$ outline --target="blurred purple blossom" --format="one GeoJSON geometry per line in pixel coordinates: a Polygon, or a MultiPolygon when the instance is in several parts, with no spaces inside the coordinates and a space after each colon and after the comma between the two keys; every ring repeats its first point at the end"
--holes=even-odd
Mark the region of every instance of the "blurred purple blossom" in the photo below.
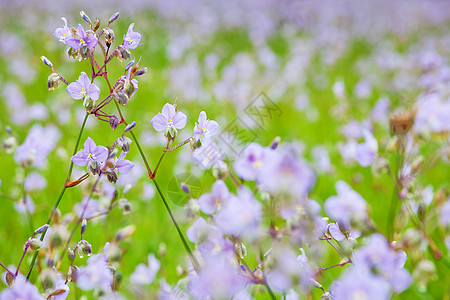
{"type": "Polygon", "coordinates": [[[84,144],[84,149],[76,153],[71,159],[74,164],[78,166],[84,166],[88,164],[91,160],[97,162],[101,164],[105,162],[108,157],[108,149],[103,146],[97,146],[93,140],[89,136],[84,144]]]}
{"type": "Polygon", "coordinates": [[[367,205],[365,201],[360,194],[353,190],[348,184],[343,181],[338,181],[336,184],[337,195],[329,197],[324,204],[324,208],[327,214],[332,218],[338,221],[343,226],[346,228],[350,228],[350,224],[352,219],[360,220],[366,218],[367,211],[367,205]]]}
{"type": "Polygon", "coordinates": [[[23,199],[19,200],[14,203],[14,207],[17,212],[25,215],[28,213],[34,213],[36,207],[32,199],[29,195],[26,195],[24,201],[23,199]]]}
{"type": "Polygon", "coordinates": [[[68,38],[65,40],[67,45],[75,49],[79,49],[85,46],[89,49],[93,49],[97,44],[98,43],[98,39],[94,33],[90,34],[87,34],[81,24],[79,24],[77,29],[77,33],[78,37],[74,37],[68,38]]]}
{"type": "Polygon", "coordinates": [[[31,191],[40,190],[46,187],[47,183],[46,179],[43,176],[36,172],[32,172],[25,178],[24,185],[26,191],[31,191]]]}
{"type": "Polygon", "coordinates": [[[230,196],[228,200],[223,205],[222,209],[217,214],[214,219],[214,221],[217,226],[223,233],[237,237],[242,237],[244,236],[253,239],[257,237],[258,232],[262,216],[262,206],[254,197],[253,193],[246,187],[240,187],[238,191],[238,196],[230,196]]]}
{"type": "Polygon", "coordinates": [[[111,270],[108,266],[107,258],[102,254],[97,254],[91,256],[87,261],[87,265],[79,268],[76,272],[76,285],[81,289],[86,291],[94,289],[99,288],[103,291],[110,291],[113,278],[113,274],[111,270]]]}
{"type": "Polygon", "coordinates": [[[156,116],[151,119],[151,124],[156,131],[161,131],[166,129],[167,127],[172,126],[177,129],[181,129],[185,127],[187,120],[186,116],[183,112],[176,111],[174,105],[167,103],[163,106],[162,113],[157,114],[156,116]]]}
{"type": "Polygon", "coordinates": [[[271,149],[265,148],[260,145],[256,143],[249,143],[243,152],[241,156],[234,164],[234,170],[239,177],[245,180],[253,180],[257,179],[260,170],[267,152],[272,151],[271,149]]]}
{"type": "Polygon", "coordinates": [[[136,267],[135,271],[131,274],[130,278],[130,282],[133,284],[143,285],[147,285],[153,282],[156,276],[156,275],[160,268],[160,263],[155,257],[152,253],[148,257],[148,261],[147,265],[141,263],[136,267]]]}
{"type": "Polygon", "coordinates": [[[203,137],[209,137],[215,135],[219,129],[219,126],[217,122],[213,120],[208,120],[205,111],[201,111],[198,119],[198,123],[195,123],[195,128],[194,126],[193,134],[194,138],[198,140],[202,138],[203,137]]]}
{"type": "Polygon", "coordinates": [[[129,27],[125,36],[124,35],[123,44],[126,50],[127,49],[134,49],[138,46],[141,39],[141,34],[138,33],[133,31],[134,23],[131,23],[129,27]]]}
{"type": "Polygon", "coordinates": [[[85,97],[85,96],[89,96],[92,100],[98,100],[100,95],[100,90],[93,82],[92,84],[90,80],[88,77],[85,72],[81,72],[81,73],[77,81],[71,83],[67,86],[66,90],[70,97],[74,99],[81,99],[85,97]]]}
{"type": "Polygon", "coordinates": [[[223,204],[229,196],[230,194],[226,185],[222,180],[217,180],[213,185],[212,189],[212,193],[208,193],[204,194],[198,198],[198,204],[201,210],[205,213],[211,215],[217,211],[223,204]]]}
{"type": "Polygon", "coordinates": [[[11,286],[1,291],[0,295],[0,299],[5,300],[27,299],[28,300],[43,300],[45,299],[40,293],[38,289],[31,283],[21,274],[19,273],[11,286]]]}
{"type": "Polygon", "coordinates": [[[355,153],[355,158],[356,160],[361,166],[366,167],[370,166],[376,157],[378,149],[378,145],[377,141],[374,137],[370,131],[364,130],[363,133],[365,139],[364,143],[359,144],[356,146],[355,153]]]}
{"type": "Polygon", "coordinates": [[[76,203],[73,207],[74,211],[75,211],[77,216],[80,217],[82,216],[87,219],[91,218],[101,212],[107,210],[102,206],[101,206],[97,200],[88,197],[84,197],[81,203],[76,203]],[[84,215],[83,213],[84,210],[84,215]]]}
{"type": "Polygon", "coordinates": [[[445,226],[449,226],[450,224],[450,197],[442,206],[440,210],[440,223],[445,226]]]}

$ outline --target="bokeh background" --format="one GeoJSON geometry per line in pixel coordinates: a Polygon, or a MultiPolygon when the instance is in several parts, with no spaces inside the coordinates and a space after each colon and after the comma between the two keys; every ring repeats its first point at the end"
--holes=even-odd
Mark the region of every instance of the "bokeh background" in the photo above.
{"type": "MultiPolygon", "coordinates": [[[[142,34],[141,44],[131,55],[150,71],[140,78],[139,91],[122,110],[128,121],[137,121],[136,132],[152,165],[156,164],[164,145],[164,138],[151,128],[150,121],[166,102],[174,103],[188,116],[188,125],[180,133],[181,138],[189,136],[200,111],[204,110],[225,129],[238,117],[246,124],[245,130],[251,131],[255,142],[268,146],[276,136],[296,145],[299,154],[304,156],[316,170],[319,179],[310,196],[321,204],[335,192],[334,183],[340,179],[350,182],[371,206],[371,215],[376,224],[384,224],[393,187],[387,175],[375,176],[371,170],[345,160],[339,149],[348,138],[347,132],[371,126],[382,153],[390,138],[388,115],[397,110],[411,107],[426,90],[435,89],[448,98],[450,75],[450,3],[446,1],[327,1],[253,0],[208,1],[204,0],[98,1],[10,1],[0,0],[0,137],[7,139],[6,126],[10,127],[20,146],[30,130],[35,125],[54,127],[55,144],[40,172],[47,182],[44,189],[29,194],[35,206],[33,221],[36,228],[45,222],[65,180],[70,158],[84,113],[81,103],[70,98],[63,88],[47,91],[47,78],[50,73],[39,57],[45,55],[69,82],[75,81],[82,70],[89,69],[89,64],[68,59],[65,46],[53,36],[54,29],[63,26],[62,16],[73,26],[83,22],[78,11],[83,10],[94,20],[97,16],[104,25],[114,12],[120,11],[120,18],[112,25],[119,44],[130,23],[135,23],[134,30],[142,34]],[[250,122],[244,110],[262,91],[279,109],[261,129],[250,122]]],[[[105,219],[89,225],[85,237],[93,246],[96,254],[119,229],[132,224],[137,228],[129,240],[120,270],[124,275],[124,286],[138,263],[146,262],[148,253],[154,253],[162,261],[163,271],[169,283],[178,281],[177,265],[185,266],[185,253],[161,201],[147,177],[134,144],[128,157],[136,163],[132,177],[119,183],[123,190],[127,184],[132,186],[125,196],[131,203],[133,212],[125,216],[117,208],[105,219]],[[163,257],[158,254],[164,244],[167,252],[163,257]]],[[[189,179],[202,192],[208,191],[214,179],[209,172],[202,171],[191,162],[191,151],[187,145],[183,150],[166,155],[158,175],[160,183],[184,229],[189,226],[180,196],[179,183],[189,179]]],[[[29,232],[27,218],[12,200],[0,197],[0,260],[4,265],[17,264],[29,232]]],[[[0,151],[0,192],[13,198],[20,195],[24,173],[11,154],[0,151]]],[[[449,273],[446,267],[436,263],[437,277],[424,290],[415,285],[395,298],[440,299],[449,293],[449,273]]],[[[119,135],[106,124],[90,118],[82,142],[89,136],[99,144],[108,145],[119,135]]],[[[448,163],[441,161],[417,181],[422,187],[432,184],[434,190],[440,187],[449,188],[448,163]]],[[[83,186],[67,190],[60,207],[63,214],[72,213],[74,204],[81,201],[83,186]]],[[[117,78],[123,73],[124,63],[114,60],[109,67],[110,78],[117,78]]],[[[431,154],[442,142],[442,136],[424,144],[420,151],[431,154]]],[[[323,283],[327,287],[342,272],[338,268],[326,272],[323,283]]],[[[336,253],[329,253],[323,263],[328,265],[337,260],[336,253]]],[[[224,151],[231,162],[236,158],[233,151],[224,146],[224,151]]],[[[406,266],[412,274],[415,266],[409,261],[406,266]]],[[[98,80],[99,89],[106,89],[105,82],[98,80]]],[[[82,173],[81,169],[75,171],[73,178],[82,173]]],[[[31,254],[24,260],[28,266],[31,254]]]]}

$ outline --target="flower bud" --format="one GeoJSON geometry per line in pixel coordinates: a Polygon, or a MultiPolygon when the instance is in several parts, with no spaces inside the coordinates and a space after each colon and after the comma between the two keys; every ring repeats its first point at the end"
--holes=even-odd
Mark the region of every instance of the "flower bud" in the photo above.
{"type": "Polygon", "coordinates": [[[75,252],[69,247],[68,246],[67,255],[70,262],[73,262],[75,258],[75,252]]]}
{"type": "Polygon", "coordinates": [[[100,20],[97,18],[96,18],[93,25],[93,30],[96,31],[97,31],[100,26],[100,20]]]}
{"type": "Polygon", "coordinates": [[[131,139],[128,138],[124,136],[117,138],[117,144],[120,149],[126,153],[128,153],[130,149],[130,143],[132,142],[131,139]]]}
{"type": "Polygon", "coordinates": [[[115,184],[116,183],[118,178],[117,175],[114,171],[108,171],[107,173],[106,171],[107,180],[110,182],[115,184]]]}
{"type": "Polygon", "coordinates": [[[119,207],[123,212],[124,215],[129,214],[131,210],[131,205],[127,199],[123,198],[122,198],[118,200],[119,207]]]}
{"type": "Polygon", "coordinates": [[[136,122],[134,121],[130,123],[129,123],[124,130],[124,132],[127,132],[131,130],[136,126],[136,122]]]}
{"type": "Polygon", "coordinates": [[[165,130],[164,136],[169,140],[172,141],[176,138],[178,133],[176,128],[172,126],[168,126],[165,130]]]}
{"type": "Polygon", "coordinates": [[[15,137],[11,136],[10,136],[6,138],[3,143],[3,149],[5,149],[5,152],[9,154],[13,152],[14,152],[17,147],[17,141],[15,137]]]}
{"type": "Polygon", "coordinates": [[[126,66],[125,69],[126,70],[130,69],[134,64],[135,62],[134,58],[133,60],[129,61],[126,66]]]}
{"type": "Polygon", "coordinates": [[[6,281],[9,286],[11,286],[13,284],[14,280],[14,274],[9,272],[7,272],[6,277],[6,281]]]}
{"type": "Polygon", "coordinates": [[[271,148],[271,149],[275,150],[278,146],[281,140],[282,139],[278,136],[272,141],[271,148]]]}
{"type": "Polygon", "coordinates": [[[180,188],[187,194],[190,194],[190,191],[187,185],[183,182],[180,184],[180,188]]]}
{"type": "Polygon", "coordinates": [[[46,231],[50,226],[49,224],[44,224],[44,225],[35,230],[34,234],[35,233],[36,234],[40,234],[46,231]]]}
{"type": "Polygon", "coordinates": [[[90,160],[88,163],[88,172],[90,172],[94,175],[99,174],[100,172],[100,165],[97,161],[93,160],[90,160]]]}
{"type": "Polygon", "coordinates": [[[398,147],[399,142],[398,135],[397,137],[396,135],[392,137],[389,141],[387,146],[387,150],[388,152],[392,152],[396,150],[398,147]]]}
{"type": "Polygon", "coordinates": [[[238,243],[236,244],[235,245],[235,249],[240,258],[242,259],[247,256],[246,248],[244,244],[242,243],[238,243]]]}
{"type": "Polygon", "coordinates": [[[57,209],[53,210],[51,214],[52,216],[53,223],[58,224],[61,222],[61,212],[59,208],[55,208],[57,209]]]}
{"type": "Polygon", "coordinates": [[[120,13],[118,12],[117,12],[113,14],[110,18],[108,22],[108,25],[113,23],[118,18],[120,13]]]}
{"type": "Polygon", "coordinates": [[[428,283],[429,282],[436,279],[437,278],[435,264],[431,261],[426,259],[422,259],[415,267],[413,273],[413,278],[418,281],[417,282],[419,286],[419,290],[425,291],[426,287],[428,283]]]}
{"type": "Polygon", "coordinates": [[[58,278],[58,274],[53,269],[49,268],[45,269],[44,269],[39,276],[40,281],[44,291],[53,287],[54,283],[56,282],[58,278]]]}
{"type": "Polygon", "coordinates": [[[119,120],[117,116],[113,115],[110,118],[109,122],[112,129],[115,130],[117,127],[119,123],[119,120]]]}
{"type": "Polygon", "coordinates": [[[85,219],[84,218],[81,224],[81,233],[82,235],[85,231],[87,227],[87,220],[85,219]]]}
{"type": "Polygon", "coordinates": [[[124,45],[119,45],[119,46],[115,51],[114,53],[117,58],[122,62],[125,60],[129,59],[131,56],[131,55],[130,51],[123,46],[124,45]]]}
{"type": "Polygon", "coordinates": [[[192,151],[193,151],[201,146],[202,144],[200,140],[196,140],[195,138],[191,138],[190,141],[190,147],[192,151]]]}
{"type": "Polygon", "coordinates": [[[114,31],[110,28],[105,28],[104,30],[103,28],[103,33],[105,40],[105,41],[107,45],[111,45],[115,40],[115,36],[114,31]]]}
{"type": "Polygon", "coordinates": [[[135,91],[135,87],[132,83],[128,81],[128,83],[127,81],[124,87],[127,95],[129,99],[133,94],[135,91]]]}
{"type": "Polygon", "coordinates": [[[221,160],[217,160],[213,167],[212,172],[213,172],[213,176],[218,179],[224,179],[228,173],[229,169],[227,164],[221,160]]]}
{"type": "Polygon", "coordinates": [[[129,225],[119,230],[116,235],[116,241],[119,241],[123,239],[131,236],[135,231],[135,226],[133,225],[129,225]]]}
{"type": "Polygon", "coordinates": [[[82,59],[79,51],[77,50],[79,49],[75,49],[71,47],[70,46],[67,53],[69,58],[76,59],[79,61],[81,61],[81,59],[82,59]]]}
{"type": "Polygon", "coordinates": [[[95,101],[90,98],[89,96],[85,96],[83,103],[83,105],[88,112],[92,110],[93,109],[95,105],[95,101]]]}
{"type": "Polygon", "coordinates": [[[148,69],[149,68],[145,67],[141,69],[136,71],[135,74],[135,76],[141,76],[147,73],[148,69]]]}
{"type": "Polygon", "coordinates": [[[37,238],[32,238],[28,240],[29,245],[31,250],[35,251],[39,249],[42,245],[42,241],[41,241],[37,238]]]}
{"type": "Polygon", "coordinates": [[[56,73],[53,73],[49,75],[47,83],[48,90],[54,90],[58,88],[61,81],[61,77],[56,73]]]}
{"type": "Polygon", "coordinates": [[[80,248],[83,254],[87,254],[85,255],[90,256],[92,253],[92,246],[85,240],[81,240],[80,243],[80,248]]]}
{"type": "Polygon", "coordinates": [[[44,56],[42,56],[40,57],[44,64],[51,68],[53,67],[53,65],[51,61],[47,58],[44,56]]]}
{"type": "Polygon", "coordinates": [[[423,155],[418,155],[413,161],[411,165],[411,170],[413,173],[417,173],[423,165],[424,159],[423,155]]]}
{"type": "Polygon", "coordinates": [[[122,105],[126,105],[129,98],[126,92],[122,90],[121,90],[114,92],[112,95],[115,100],[120,104],[122,105]]]}
{"type": "Polygon", "coordinates": [[[167,252],[166,245],[165,243],[160,243],[159,246],[158,252],[159,256],[163,256],[166,255],[167,252]]]}
{"type": "Polygon", "coordinates": [[[310,283],[315,287],[319,289],[323,288],[322,287],[322,285],[320,283],[315,280],[311,278],[310,279],[310,283]]]}
{"type": "Polygon", "coordinates": [[[87,14],[83,11],[80,11],[80,15],[86,23],[90,24],[92,23],[90,19],[87,14]]]}
{"type": "Polygon", "coordinates": [[[332,299],[330,294],[328,293],[330,292],[326,292],[321,296],[321,300],[328,300],[332,299]]]}
{"type": "Polygon", "coordinates": [[[387,172],[389,169],[389,164],[386,158],[382,157],[377,157],[374,161],[371,166],[372,173],[376,176],[380,176],[383,174],[387,173],[387,172]]]}

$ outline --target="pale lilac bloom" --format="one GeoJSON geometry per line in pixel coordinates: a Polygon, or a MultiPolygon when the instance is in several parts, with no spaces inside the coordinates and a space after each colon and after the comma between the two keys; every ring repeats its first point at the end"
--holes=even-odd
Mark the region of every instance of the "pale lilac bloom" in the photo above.
{"type": "Polygon", "coordinates": [[[379,277],[366,272],[362,272],[356,268],[351,268],[344,273],[338,281],[333,283],[330,291],[333,300],[358,300],[362,299],[369,300],[386,300],[390,299],[391,292],[389,284],[379,277]]]}
{"type": "Polygon", "coordinates": [[[188,294],[185,291],[179,287],[178,283],[174,286],[173,287],[168,284],[165,280],[162,280],[160,284],[160,289],[158,293],[158,300],[188,300],[189,298],[188,294]]]}
{"type": "Polygon", "coordinates": [[[190,277],[190,290],[195,299],[205,299],[209,296],[215,299],[229,299],[231,298],[245,287],[245,279],[240,268],[230,260],[221,258],[219,255],[207,260],[200,271],[197,277],[195,274],[190,277]]]}
{"type": "Polygon", "coordinates": [[[76,203],[73,207],[74,210],[79,218],[81,217],[86,218],[92,218],[92,217],[97,215],[101,212],[107,210],[102,206],[101,206],[97,200],[88,197],[84,197],[81,203],[76,203]]]}
{"type": "Polygon", "coordinates": [[[365,139],[364,143],[362,143],[357,145],[355,151],[355,158],[356,160],[361,166],[366,167],[370,166],[376,157],[378,149],[378,144],[372,133],[366,130],[363,130],[363,134],[365,139]]]}
{"type": "Polygon", "coordinates": [[[79,49],[85,46],[89,49],[93,49],[97,44],[98,42],[98,38],[94,35],[96,34],[87,34],[81,24],[79,24],[77,29],[77,33],[78,37],[73,37],[66,39],[66,44],[70,47],[71,47],[75,49],[79,49]]]}
{"type": "Polygon", "coordinates": [[[49,125],[45,127],[38,125],[33,125],[29,132],[27,137],[24,143],[17,148],[14,155],[14,159],[17,163],[24,164],[31,160],[33,166],[40,169],[45,167],[47,162],[46,158],[51,151],[53,150],[61,135],[59,129],[53,125],[49,125]]]}
{"type": "Polygon", "coordinates": [[[36,172],[31,172],[25,179],[24,183],[24,187],[26,191],[31,191],[40,190],[46,187],[47,182],[45,178],[43,176],[36,172]]]}
{"type": "Polygon", "coordinates": [[[344,227],[342,228],[338,226],[340,225],[336,222],[337,223],[333,223],[329,224],[328,229],[329,234],[337,241],[341,241],[349,237],[356,239],[357,238],[361,235],[361,232],[354,230],[348,231],[348,229],[344,227]],[[348,234],[347,235],[347,236],[341,231],[341,229],[348,234]]]}
{"type": "Polygon", "coordinates": [[[175,111],[175,106],[167,103],[163,106],[162,113],[158,113],[153,119],[152,117],[151,124],[156,131],[164,131],[167,127],[172,126],[177,129],[181,129],[185,127],[187,120],[187,118],[185,114],[179,111],[175,111]]]}
{"type": "Polygon", "coordinates": [[[70,97],[74,99],[82,99],[87,96],[88,96],[93,100],[98,100],[100,95],[100,90],[93,82],[92,84],[90,80],[88,77],[85,72],[81,72],[81,73],[77,81],[71,83],[67,86],[66,90],[70,97]]]}
{"type": "Polygon", "coordinates": [[[339,223],[347,228],[350,228],[350,223],[352,219],[366,219],[366,214],[367,204],[360,194],[353,190],[348,184],[343,181],[338,181],[336,184],[337,195],[329,197],[325,202],[324,207],[325,210],[330,217],[340,222],[339,223]]]}
{"type": "Polygon", "coordinates": [[[300,197],[305,197],[315,182],[315,175],[308,165],[300,158],[295,155],[291,149],[287,148],[284,148],[279,150],[267,152],[265,155],[270,154],[270,157],[266,157],[264,162],[261,167],[258,181],[264,189],[270,192],[277,193],[287,193],[293,196],[300,197]]]}
{"type": "Polygon", "coordinates": [[[206,222],[204,218],[200,217],[191,225],[191,226],[187,231],[187,236],[190,241],[194,243],[200,242],[206,239],[216,231],[217,231],[217,227],[211,225],[206,222]]]}
{"type": "Polygon", "coordinates": [[[249,143],[243,152],[241,156],[234,164],[234,170],[239,177],[245,180],[253,180],[257,179],[259,173],[265,157],[267,152],[272,151],[271,149],[265,148],[260,145],[256,143],[249,143]]]}
{"type": "Polygon", "coordinates": [[[134,49],[138,46],[141,39],[141,34],[138,33],[133,31],[134,23],[131,23],[129,27],[125,36],[124,37],[123,41],[123,45],[125,49],[134,49]]]}
{"type": "Polygon", "coordinates": [[[411,284],[412,280],[411,276],[406,269],[403,268],[406,260],[406,254],[402,251],[397,252],[392,249],[385,238],[380,234],[374,234],[370,237],[368,245],[360,248],[354,255],[354,266],[362,271],[371,272],[379,276],[385,280],[391,285],[393,290],[398,293],[403,291],[411,284]]]}
{"type": "Polygon", "coordinates": [[[418,106],[417,113],[415,117],[414,126],[414,130],[421,132],[446,132],[450,131],[450,122],[448,121],[448,117],[450,114],[450,98],[446,99],[442,99],[440,95],[436,93],[431,93],[433,94],[428,95],[419,101],[418,106]]]}
{"type": "Polygon", "coordinates": [[[221,180],[217,180],[214,184],[212,188],[212,193],[208,193],[204,194],[198,198],[198,204],[201,210],[205,213],[211,215],[217,211],[221,206],[223,202],[228,198],[230,194],[228,189],[225,183],[221,180]]]}
{"type": "Polygon", "coordinates": [[[262,217],[262,206],[254,197],[253,193],[247,187],[241,187],[238,192],[238,197],[231,195],[222,208],[217,214],[214,219],[216,226],[225,234],[231,235],[235,237],[241,237],[256,238],[262,217]]]}
{"type": "Polygon", "coordinates": [[[66,40],[72,37],[72,31],[68,28],[67,23],[67,19],[63,17],[60,19],[62,19],[64,23],[64,27],[62,28],[57,28],[54,33],[54,34],[59,40],[61,42],[65,44],[66,44],[66,40]]]}
{"type": "Polygon", "coordinates": [[[388,119],[390,103],[390,101],[388,97],[381,97],[377,102],[371,112],[371,119],[374,121],[378,123],[387,123],[388,119]]]}
{"type": "Polygon", "coordinates": [[[216,134],[219,130],[219,126],[217,122],[212,120],[208,120],[205,112],[203,111],[199,114],[198,123],[196,121],[193,133],[194,138],[198,140],[202,137],[212,136],[216,134]]]}
{"type": "Polygon", "coordinates": [[[52,297],[51,299],[54,300],[65,300],[67,297],[70,291],[69,285],[64,282],[66,281],[59,272],[58,274],[58,278],[55,282],[53,286],[53,291],[60,290],[65,290],[61,294],[53,296],[52,297]]]}
{"type": "Polygon", "coordinates": [[[275,261],[274,267],[267,271],[267,281],[269,285],[273,290],[281,293],[285,293],[291,288],[295,288],[298,286],[305,291],[310,283],[310,279],[313,275],[313,271],[305,254],[303,249],[300,249],[302,253],[301,255],[297,255],[289,248],[286,247],[278,250],[269,258],[275,261]]]}
{"type": "Polygon", "coordinates": [[[143,285],[147,285],[153,282],[156,276],[156,275],[160,268],[160,264],[159,259],[158,261],[152,253],[148,257],[148,261],[147,265],[143,264],[142,263],[138,265],[133,273],[130,277],[130,282],[134,284],[143,285]]]}
{"type": "Polygon", "coordinates": [[[368,81],[364,80],[360,80],[355,87],[354,91],[357,97],[361,99],[370,97],[372,93],[372,88],[371,84],[368,81]]]}
{"type": "Polygon", "coordinates": [[[450,224],[450,197],[442,206],[440,210],[440,223],[445,226],[449,226],[450,224]]]}
{"type": "Polygon", "coordinates": [[[74,164],[78,166],[84,166],[88,164],[90,160],[100,163],[104,163],[108,157],[108,149],[103,146],[97,146],[93,140],[89,136],[84,144],[84,149],[76,153],[71,159],[74,164]]]}
{"type": "Polygon", "coordinates": [[[207,139],[203,142],[202,146],[194,150],[192,154],[192,159],[194,163],[204,170],[210,169],[213,165],[222,161],[223,154],[221,152],[219,148],[213,139],[207,139]]]}
{"type": "Polygon", "coordinates": [[[127,160],[125,160],[126,153],[122,151],[115,163],[115,167],[114,167],[118,172],[122,174],[126,174],[129,173],[134,166],[134,165],[131,161],[127,160]]]}
{"type": "Polygon", "coordinates": [[[108,291],[111,290],[111,284],[113,280],[113,274],[111,270],[108,266],[107,258],[102,254],[97,254],[90,257],[87,262],[87,265],[78,269],[76,272],[76,285],[83,290],[87,291],[92,289],[99,288],[104,291],[108,291]]]}
{"type": "Polygon", "coordinates": [[[17,201],[14,203],[14,207],[17,212],[26,215],[24,214],[30,213],[34,213],[36,207],[32,199],[29,195],[26,195],[25,200],[24,202],[21,198],[21,200],[17,201]]]}
{"type": "Polygon", "coordinates": [[[0,300],[14,300],[18,299],[35,300],[42,300],[47,299],[42,296],[37,288],[31,283],[21,274],[19,273],[11,286],[1,291],[0,296],[0,300]]]}

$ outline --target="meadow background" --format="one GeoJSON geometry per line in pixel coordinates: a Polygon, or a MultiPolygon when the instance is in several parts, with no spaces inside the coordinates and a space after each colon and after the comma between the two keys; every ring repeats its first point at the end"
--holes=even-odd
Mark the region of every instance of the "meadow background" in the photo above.
{"type": "MultiPolygon", "coordinates": [[[[120,42],[130,23],[135,23],[134,30],[142,34],[141,45],[131,53],[148,72],[139,79],[139,90],[123,110],[127,121],[137,121],[135,132],[140,139],[151,166],[155,165],[165,144],[164,138],[151,127],[150,121],[166,102],[175,103],[188,116],[188,125],[180,133],[180,139],[188,136],[202,109],[224,129],[238,117],[249,125],[244,128],[257,143],[267,147],[278,135],[282,142],[291,142],[316,171],[317,182],[308,196],[320,204],[336,193],[335,184],[339,179],[348,182],[369,204],[371,217],[380,232],[386,232],[387,213],[394,188],[390,177],[345,159],[340,150],[348,138],[346,132],[372,127],[380,153],[393,160],[386,149],[392,136],[388,117],[398,110],[406,110],[419,103],[424,93],[435,91],[448,103],[450,76],[450,3],[443,1],[279,1],[272,0],[218,1],[196,0],[142,1],[8,1],[0,0],[0,139],[8,139],[7,126],[11,128],[18,145],[22,144],[33,124],[54,125],[58,133],[57,142],[39,173],[46,179],[45,188],[28,193],[36,207],[31,219],[35,228],[45,223],[63,184],[84,112],[81,103],[70,98],[62,87],[49,92],[46,85],[49,70],[39,59],[44,54],[69,82],[75,81],[82,70],[89,69],[89,64],[68,59],[63,45],[52,34],[61,24],[63,15],[73,27],[82,21],[78,12],[83,9],[93,20],[97,17],[105,23],[114,12],[120,11],[120,17],[114,25],[116,40],[120,42]],[[262,128],[253,125],[244,111],[262,92],[279,108],[279,112],[268,118],[262,128]]],[[[185,252],[165,209],[147,175],[133,142],[128,157],[136,165],[127,182],[119,180],[121,192],[128,183],[131,187],[125,196],[131,203],[132,213],[125,215],[117,208],[104,219],[90,224],[84,238],[92,244],[94,253],[101,251],[106,242],[113,239],[117,231],[132,224],[137,229],[123,246],[126,250],[119,270],[124,278],[120,292],[129,297],[133,294],[127,289],[128,279],[139,263],[144,263],[151,252],[162,262],[156,282],[145,289],[148,297],[155,295],[162,273],[171,285],[181,277],[176,266],[186,267],[185,252]]],[[[30,231],[26,215],[17,211],[14,199],[21,198],[24,170],[15,163],[13,155],[2,149],[0,153],[1,196],[0,201],[0,261],[5,265],[17,264],[30,231]]],[[[186,201],[177,183],[186,174],[192,175],[200,193],[209,192],[214,179],[211,172],[204,172],[191,162],[191,149],[187,145],[182,150],[167,154],[158,173],[159,182],[185,232],[191,224],[183,206],[186,201]]],[[[448,299],[450,282],[449,267],[426,251],[422,254],[434,261],[435,271],[425,286],[418,284],[421,274],[414,274],[415,266],[422,257],[410,256],[405,266],[416,280],[407,291],[393,297],[397,299],[448,299]]],[[[441,160],[415,180],[418,191],[430,185],[434,194],[440,189],[449,195],[449,158],[441,160]]],[[[89,136],[99,144],[107,145],[118,136],[107,124],[90,118],[83,135],[82,142],[89,136]]],[[[417,129],[426,132],[427,139],[420,146],[420,153],[426,157],[448,143],[446,135],[434,133],[428,123],[417,129]]],[[[67,190],[59,207],[63,215],[71,213],[75,204],[81,201],[83,184],[67,190]]],[[[322,284],[327,290],[343,271],[340,267],[323,272],[322,284]]],[[[115,60],[108,67],[111,78],[119,78],[126,63],[115,60]]],[[[432,234],[447,260],[449,254],[442,237],[449,234],[433,230],[432,234]]],[[[328,248],[321,263],[325,266],[335,264],[340,258],[328,248]]],[[[224,144],[223,148],[230,162],[236,160],[236,154],[224,144]]],[[[319,300],[321,291],[315,288],[310,296],[319,300]]],[[[26,255],[23,270],[27,269],[32,255],[26,255]]],[[[99,79],[98,84],[101,90],[108,87],[99,79]]],[[[80,167],[72,177],[84,173],[80,167]]],[[[68,299],[74,299],[77,293],[72,292],[68,299]]]]}

